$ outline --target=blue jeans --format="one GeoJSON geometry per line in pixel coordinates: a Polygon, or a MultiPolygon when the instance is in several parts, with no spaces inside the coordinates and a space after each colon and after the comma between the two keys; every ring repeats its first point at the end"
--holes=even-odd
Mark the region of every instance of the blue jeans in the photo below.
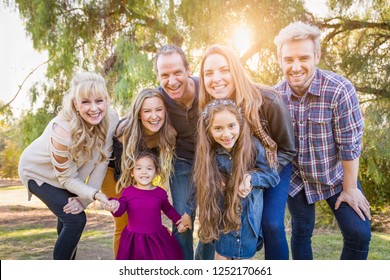
{"type": "Polygon", "coordinates": [[[54,260],[70,260],[75,258],[77,246],[80,239],[86,223],[86,215],[84,211],[78,214],[68,214],[64,213],[63,208],[68,202],[68,198],[77,196],[64,189],[61,189],[45,183],[40,186],[33,180],[29,180],[28,185],[29,190],[43,202],[57,217],[57,229],[58,237],[54,246],[53,257],[54,260]]]}
{"type": "MultiPolygon", "coordinates": [[[[334,210],[336,201],[340,194],[340,192],[326,200],[336,219],[343,236],[343,247],[340,260],[363,260],[367,259],[371,235],[370,222],[367,218],[364,222],[351,207],[347,203],[342,202],[338,210],[334,210]]],[[[292,219],[292,228],[291,247],[292,255],[294,260],[312,260],[313,256],[311,243],[311,239],[314,228],[315,220],[315,204],[308,204],[304,190],[302,190],[294,197],[288,197],[288,206],[292,219]]],[[[359,181],[358,188],[362,190],[359,181]]]]}
{"type": "Polygon", "coordinates": [[[280,172],[280,180],[279,184],[272,188],[266,189],[264,192],[264,202],[262,220],[262,226],[265,251],[265,260],[289,260],[289,252],[284,223],[285,213],[292,168],[291,164],[287,164],[280,172]]]}
{"type": "MultiPolygon", "coordinates": [[[[185,211],[187,202],[190,192],[190,188],[193,187],[191,176],[192,176],[192,172],[193,162],[189,160],[174,158],[174,174],[170,180],[170,189],[174,207],[180,215],[183,215],[185,211]]],[[[178,241],[182,249],[184,256],[184,260],[192,260],[194,252],[193,251],[193,230],[188,229],[185,233],[178,233],[176,226],[173,225],[172,230],[174,235],[178,241]]],[[[195,216],[193,213],[192,217],[192,229],[195,216]]]]}
{"type": "Polygon", "coordinates": [[[215,244],[214,242],[210,243],[205,243],[199,242],[196,249],[195,256],[195,260],[214,260],[215,252],[215,244]]]}
{"type": "MultiPolygon", "coordinates": [[[[281,180],[277,186],[268,189],[264,191],[264,200],[262,220],[262,227],[265,250],[265,260],[289,260],[289,254],[284,223],[286,205],[292,169],[291,164],[287,164],[282,170],[280,174],[280,178],[281,180]]],[[[195,254],[195,260],[213,260],[215,249],[214,243],[206,243],[199,242],[195,254]]]]}

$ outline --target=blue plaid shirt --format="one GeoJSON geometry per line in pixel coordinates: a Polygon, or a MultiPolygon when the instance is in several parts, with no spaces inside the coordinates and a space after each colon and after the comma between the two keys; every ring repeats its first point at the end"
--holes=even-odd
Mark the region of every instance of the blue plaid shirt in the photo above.
{"type": "Polygon", "coordinates": [[[362,147],[363,121],[355,88],[348,80],[334,73],[316,68],[315,76],[306,94],[301,97],[295,94],[285,80],[281,81],[275,88],[281,93],[286,103],[293,121],[296,148],[298,152],[293,161],[292,175],[289,192],[290,196],[294,197],[297,193],[304,189],[309,204],[326,199],[342,191],[343,175],[342,160],[349,161],[360,157],[362,147]]]}

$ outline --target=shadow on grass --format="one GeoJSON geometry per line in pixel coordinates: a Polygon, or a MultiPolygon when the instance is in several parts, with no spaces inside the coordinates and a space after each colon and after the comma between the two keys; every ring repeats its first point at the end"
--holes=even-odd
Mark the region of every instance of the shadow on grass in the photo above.
{"type": "MultiPolygon", "coordinates": [[[[24,206],[0,206],[0,259],[5,260],[45,260],[52,259],[52,253],[57,235],[56,230],[56,218],[47,208],[35,208],[24,206]]],[[[76,258],[82,260],[113,260],[112,245],[112,236],[114,228],[113,218],[106,212],[87,209],[87,224],[79,244],[76,258]]],[[[339,259],[342,246],[342,237],[339,231],[333,231],[315,230],[312,240],[314,258],[317,260],[335,260],[339,259]]],[[[370,260],[390,260],[390,234],[386,233],[374,233],[371,241],[369,257],[370,260]]],[[[263,260],[264,248],[252,259],[263,260]]],[[[170,228],[170,223],[164,217],[164,224],[170,228]]],[[[194,242],[196,247],[197,241],[197,237],[194,233],[194,242]]],[[[287,234],[289,240],[290,234],[287,234]]]]}
{"type": "MultiPolygon", "coordinates": [[[[0,206],[0,259],[4,260],[29,259],[41,260],[42,259],[52,259],[52,252],[57,236],[56,227],[57,219],[48,209],[42,208],[34,208],[23,206],[0,206]]],[[[78,247],[77,259],[92,260],[101,259],[105,259],[109,260],[113,259],[112,250],[112,243],[113,221],[111,216],[96,213],[99,211],[87,210],[87,224],[78,247]]]]}

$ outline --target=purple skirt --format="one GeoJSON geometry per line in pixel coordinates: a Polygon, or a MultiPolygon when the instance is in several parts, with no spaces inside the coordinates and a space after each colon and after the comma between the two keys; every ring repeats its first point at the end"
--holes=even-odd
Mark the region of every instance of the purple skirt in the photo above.
{"type": "Polygon", "coordinates": [[[129,231],[127,227],[122,231],[120,241],[118,252],[116,258],[118,260],[182,260],[184,257],[180,246],[177,240],[165,226],[162,226],[158,231],[150,233],[145,233],[129,231]]]}

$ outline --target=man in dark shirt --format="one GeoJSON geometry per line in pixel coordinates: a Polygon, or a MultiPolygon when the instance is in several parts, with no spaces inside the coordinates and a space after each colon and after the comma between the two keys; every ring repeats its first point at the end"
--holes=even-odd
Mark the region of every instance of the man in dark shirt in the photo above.
{"type": "MultiPolygon", "coordinates": [[[[182,215],[186,213],[194,213],[193,209],[187,209],[187,202],[192,184],[192,180],[191,176],[194,157],[195,142],[197,127],[197,122],[199,117],[198,110],[199,79],[190,76],[189,64],[187,60],[186,56],[181,48],[171,45],[165,45],[158,50],[154,63],[155,70],[160,84],[159,90],[163,94],[171,121],[177,132],[176,146],[175,149],[176,156],[174,160],[174,174],[170,180],[170,187],[174,208],[182,215]]],[[[185,259],[193,259],[193,228],[191,225],[188,231],[180,234],[174,226],[173,233],[179,242],[184,254],[185,259]]],[[[192,216],[192,221],[194,221],[194,216],[192,216]]]]}

